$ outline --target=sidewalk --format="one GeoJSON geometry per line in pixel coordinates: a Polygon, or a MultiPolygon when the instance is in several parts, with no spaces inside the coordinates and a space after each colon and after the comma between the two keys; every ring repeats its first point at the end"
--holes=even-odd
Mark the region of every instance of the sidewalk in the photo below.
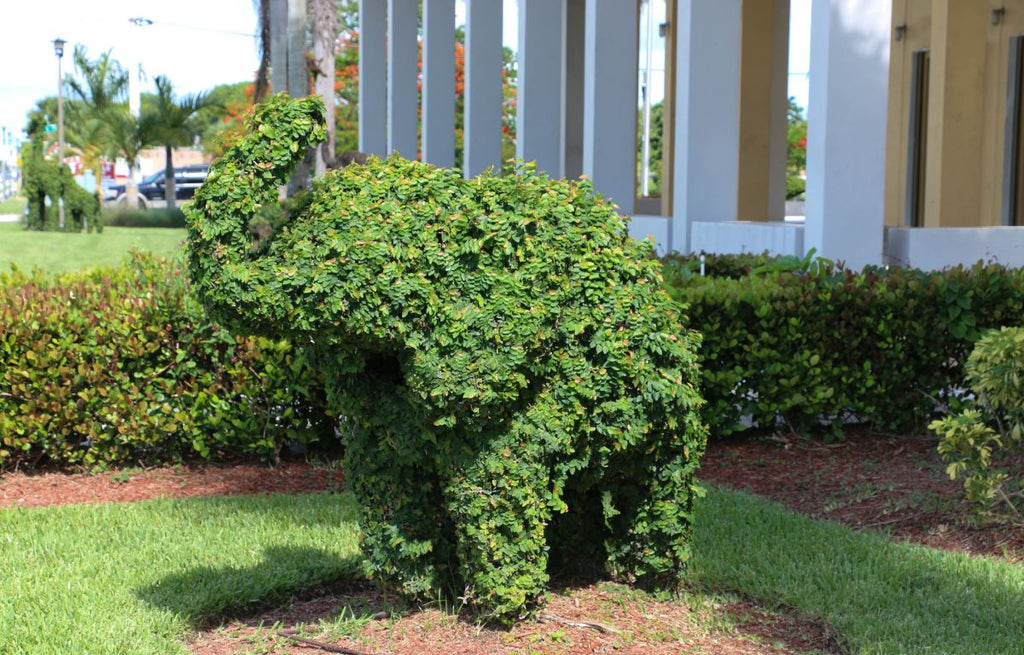
{"type": "Polygon", "coordinates": [[[0,223],[17,222],[23,219],[23,214],[17,213],[13,214],[0,214],[0,223]]]}

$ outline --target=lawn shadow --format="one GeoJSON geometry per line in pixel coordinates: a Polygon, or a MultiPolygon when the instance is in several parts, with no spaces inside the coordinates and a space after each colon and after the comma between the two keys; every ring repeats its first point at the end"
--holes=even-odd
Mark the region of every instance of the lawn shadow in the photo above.
{"type": "Polygon", "coordinates": [[[343,557],[327,550],[276,546],[264,549],[262,562],[254,566],[242,568],[225,567],[221,568],[199,567],[167,576],[152,585],[137,590],[136,595],[146,603],[185,619],[193,629],[201,629],[229,618],[249,614],[272,607],[295,595],[311,593],[342,580],[365,581],[364,562],[362,555],[343,557]]]}

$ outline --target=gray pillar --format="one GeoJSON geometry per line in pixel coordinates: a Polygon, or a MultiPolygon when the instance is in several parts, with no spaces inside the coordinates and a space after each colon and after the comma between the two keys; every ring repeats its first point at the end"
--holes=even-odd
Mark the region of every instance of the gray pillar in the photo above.
{"type": "Polygon", "coordinates": [[[593,182],[596,190],[617,204],[623,214],[632,214],[635,199],[637,83],[637,10],[635,3],[618,0],[587,0],[585,26],[583,171],[593,182]]]}
{"type": "Polygon", "coordinates": [[[288,20],[289,0],[270,0],[269,11],[271,47],[271,89],[274,94],[288,90],[288,20]]]}
{"type": "Polygon", "coordinates": [[[387,155],[387,140],[386,47],[387,39],[386,0],[359,0],[359,100],[358,113],[359,149],[364,152],[380,155],[387,155]]]}
{"type": "Polygon", "coordinates": [[[418,74],[417,56],[418,46],[417,38],[418,0],[388,0],[388,40],[387,97],[388,153],[396,151],[405,158],[416,159],[418,154],[417,140],[418,104],[417,78],[418,74]]]}
{"type": "Polygon", "coordinates": [[[536,161],[538,169],[545,171],[552,177],[561,177],[564,165],[563,122],[564,118],[565,22],[565,0],[519,0],[519,60],[517,98],[517,157],[526,161],[536,161]]]}
{"type": "Polygon", "coordinates": [[[786,187],[786,164],[788,152],[788,70],[790,6],[790,0],[775,0],[774,30],[775,55],[772,65],[772,90],[769,141],[769,197],[768,202],[769,220],[782,221],[785,217],[786,187]]]}
{"type": "Polygon", "coordinates": [[[584,114],[584,92],[585,32],[586,0],[567,0],[566,17],[566,61],[565,84],[565,120],[564,127],[565,153],[563,176],[570,179],[578,178],[583,172],[584,114]]]}
{"type": "Polygon", "coordinates": [[[423,160],[436,166],[449,167],[454,166],[455,148],[454,132],[455,122],[454,0],[424,0],[423,89],[423,160]]]}
{"type": "Polygon", "coordinates": [[[668,246],[671,251],[689,252],[691,224],[698,221],[736,221],[738,184],[740,48],[741,26],[741,0],[679,0],[677,11],[676,104],[673,213],[668,246]]]}
{"type": "Polygon", "coordinates": [[[884,174],[890,31],[892,0],[813,0],[812,11],[811,62],[809,96],[805,248],[817,248],[817,255],[844,262],[852,268],[882,263],[884,240],[884,174]]]}
{"type": "Polygon", "coordinates": [[[501,135],[502,119],[502,0],[466,0],[466,43],[463,170],[465,177],[470,178],[492,167],[496,172],[500,172],[502,167],[501,135]]]}

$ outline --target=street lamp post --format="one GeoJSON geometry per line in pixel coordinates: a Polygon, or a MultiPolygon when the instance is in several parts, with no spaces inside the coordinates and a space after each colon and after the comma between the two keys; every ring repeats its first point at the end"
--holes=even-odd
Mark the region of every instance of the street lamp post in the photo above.
{"type": "MultiPolygon", "coordinates": [[[[66,41],[60,38],[58,38],[53,41],[54,48],[58,61],[58,166],[63,166],[64,156],[64,128],[63,105],[63,84],[61,63],[66,41]]],[[[60,230],[65,230],[65,221],[63,195],[58,200],[58,226],[60,230]]]]}

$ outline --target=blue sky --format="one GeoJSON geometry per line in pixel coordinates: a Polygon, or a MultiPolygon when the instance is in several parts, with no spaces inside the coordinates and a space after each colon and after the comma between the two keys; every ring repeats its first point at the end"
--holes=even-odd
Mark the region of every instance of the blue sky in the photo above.
{"type": "MultiPolygon", "coordinates": [[[[138,59],[148,77],[142,88],[150,90],[154,75],[167,75],[180,93],[204,91],[218,84],[251,80],[259,63],[255,37],[257,21],[251,0],[107,0],[101,3],[78,0],[29,0],[4,3],[3,16],[6,29],[0,44],[0,125],[18,135],[25,126],[27,114],[38,100],[57,93],[57,61],[51,41],[59,36],[70,43],[63,59],[64,72],[71,71],[70,49],[75,42],[86,46],[92,58],[107,50],[126,66],[138,59]],[[139,28],[128,21],[135,16],[152,20],[153,24],[139,28]]],[[[790,92],[806,107],[806,75],[809,57],[810,0],[794,0],[790,61],[790,92]]],[[[505,42],[515,44],[514,0],[506,0],[505,42]]]]}

